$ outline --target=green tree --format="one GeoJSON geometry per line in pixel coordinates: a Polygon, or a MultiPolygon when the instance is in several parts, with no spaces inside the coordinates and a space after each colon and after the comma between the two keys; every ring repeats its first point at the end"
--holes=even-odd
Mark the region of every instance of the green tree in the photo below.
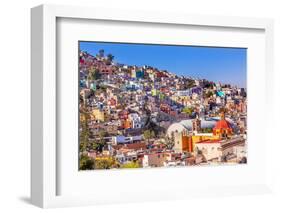
{"type": "Polygon", "coordinates": [[[209,98],[215,94],[211,91],[209,91],[206,93],[206,97],[209,98]]]}
{"type": "Polygon", "coordinates": [[[91,132],[88,124],[89,122],[89,113],[85,112],[87,111],[82,110],[80,113],[80,122],[81,130],[79,136],[79,144],[80,152],[82,152],[86,151],[88,146],[89,146],[90,142],[89,140],[91,136],[91,132]]]}
{"type": "Polygon", "coordinates": [[[201,133],[212,133],[213,131],[213,129],[211,128],[204,128],[200,130],[203,132],[201,133]]]}
{"type": "Polygon", "coordinates": [[[196,80],[189,79],[186,85],[187,88],[191,88],[196,86],[195,81],[196,80]]]}
{"type": "Polygon", "coordinates": [[[104,52],[106,52],[102,49],[100,49],[98,55],[98,57],[104,57],[104,52]]]}
{"type": "Polygon", "coordinates": [[[108,54],[107,57],[108,62],[112,62],[114,58],[115,57],[111,54],[108,54]]]}
{"type": "Polygon", "coordinates": [[[194,109],[191,107],[186,107],[181,111],[184,113],[185,113],[190,116],[193,112],[194,109]]]}
{"type": "Polygon", "coordinates": [[[171,136],[165,136],[164,141],[165,146],[166,144],[167,149],[172,149],[173,148],[175,143],[174,140],[174,132],[172,132],[171,136]]]}
{"type": "Polygon", "coordinates": [[[94,169],[95,163],[94,159],[91,158],[86,155],[81,155],[79,161],[79,169],[82,170],[89,170],[94,169]]]}
{"type": "Polygon", "coordinates": [[[150,135],[151,133],[151,138],[155,138],[155,131],[151,130],[151,132],[150,135]]]}
{"type": "Polygon", "coordinates": [[[95,139],[92,141],[91,140],[90,147],[91,149],[96,151],[101,152],[103,148],[102,144],[98,142],[100,141],[95,139]]]}
{"type": "Polygon", "coordinates": [[[112,158],[102,158],[100,159],[96,159],[95,162],[95,169],[109,169],[114,167],[116,163],[114,159],[112,158]]]}
{"type": "Polygon", "coordinates": [[[93,139],[95,140],[91,142],[91,149],[95,150],[99,152],[102,152],[103,149],[106,144],[105,138],[103,137],[105,137],[109,134],[103,130],[101,130],[98,134],[97,138],[93,139]]]}
{"type": "Polygon", "coordinates": [[[127,163],[122,165],[121,168],[129,168],[127,169],[132,168],[140,168],[140,166],[138,162],[134,161],[131,161],[127,163]]]}
{"type": "Polygon", "coordinates": [[[106,131],[103,130],[99,132],[99,141],[101,144],[105,144],[105,137],[109,135],[108,134],[106,131]]]}
{"type": "Polygon", "coordinates": [[[89,70],[89,73],[87,77],[87,80],[92,81],[98,80],[100,77],[100,75],[99,70],[93,67],[92,66],[89,70]]]}
{"type": "Polygon", "coordinates": [[[143,134],[144,138],[148,141],[149,144],[150,140],[151,139],[155,137],[155,132],[152,130],[145,130],[143,134]]]}

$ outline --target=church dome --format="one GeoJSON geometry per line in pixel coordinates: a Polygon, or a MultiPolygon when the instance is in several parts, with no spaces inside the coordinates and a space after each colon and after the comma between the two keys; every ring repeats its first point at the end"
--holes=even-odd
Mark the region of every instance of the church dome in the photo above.
{"type": "Polygon", "coordinates": [[[188,130],[185,126],[180,123],[175,123],[171,125],[170,125],[168,129],[167,128],[167,133],[170,137],[172,134],[172,132],[183,132],[185,130],[187,131],[188,130]]]}
{"type": "MultiPolygon", "coordinates": [[[[211,119],[207,120],[202,119],[201,122],[201,128],[213,128],[215,126],[216,122],[216,121],[211,119]]],[[[186,129],[191,130],[192,130],[192,119],[188,119],[190,120],[183,120],[179,123],[182,124],[186,129]]]]}
{"type": "Polygon", "coordinates": [[[219,120],[216,124],[214,128],[215,129],[231,129],[231,127],[230,123],[226,120],[219,120]]]}

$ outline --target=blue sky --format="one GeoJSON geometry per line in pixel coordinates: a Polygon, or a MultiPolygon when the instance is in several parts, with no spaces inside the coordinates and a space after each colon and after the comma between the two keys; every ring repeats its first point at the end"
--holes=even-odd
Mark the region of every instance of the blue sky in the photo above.
{"type": "Polygon", "coordinates": [[[206,47],[186,46],[143,44],[110,43],[96,42],[80,42],[80,50],[85,51],[91,54],[96,55],[100,49],[104,49],[106,54],[110,53],[115,56],[114,60],[120,63],[131,65],[136,65],[140,66],[145,65],[149,65],[161,69],[165,69],[173,73],[180,75],[204,78],[216,82],[227,83],[241,87],[246,87],[247,48],[226,48],[206,47]]]}

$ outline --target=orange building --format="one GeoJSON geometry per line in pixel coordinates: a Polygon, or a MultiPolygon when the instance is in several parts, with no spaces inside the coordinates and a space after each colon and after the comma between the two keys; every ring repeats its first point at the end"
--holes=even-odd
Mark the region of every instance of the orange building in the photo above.
{"type": "Polygon", "coordinates": [[[176,133],[175,132],[174,139],[175,142],[174,149],[177,152],[182,152],[184,151],[189,152],[193,152],[193,147],[192,136],[190,135],[188,135],[187,131],[182,131],[184,132],[176,133]]]}
{"type": "Polygon", "coordinates": [[[193,129],[192,134],[188,134],[187,130],[185,130],[181,132],[176,132],[174,135],[174,143],[175,141],[174,150],[177,152],[193,152],[194,150],[195,144],[205,141],[219,141],[222,139],[232,135],[233,131],[230,124],[225,118],[224,113],[222,113],[221,118],[222,119],[218,121],[213,129],[213,133],[198,133],[199,130],[200,132],[200,121],[197,120],[199,119],[195,119],[193,123],[193,129]]]}
{"type": "Polygon", "coordinates": [[[130,120],[128,119],[127,119],[122,122],[122,126],[124,129],[128,129],[132,127],[132,124],[130,120]]]}

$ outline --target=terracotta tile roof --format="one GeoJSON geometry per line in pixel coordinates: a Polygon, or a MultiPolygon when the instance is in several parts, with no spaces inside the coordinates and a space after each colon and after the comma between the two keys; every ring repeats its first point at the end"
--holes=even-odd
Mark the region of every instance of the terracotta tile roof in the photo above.
{"type": "Polygon", "coordinates": [[[118,150],[122,148],[124,149],[128,149],[137,150],[144,149],[142,150],[146,149],[146,144],[144,143],[133,143],[131,144],[126,144],[122,145],[124,144],[114,145],[112,146],[113,148],[118,150]]]}

